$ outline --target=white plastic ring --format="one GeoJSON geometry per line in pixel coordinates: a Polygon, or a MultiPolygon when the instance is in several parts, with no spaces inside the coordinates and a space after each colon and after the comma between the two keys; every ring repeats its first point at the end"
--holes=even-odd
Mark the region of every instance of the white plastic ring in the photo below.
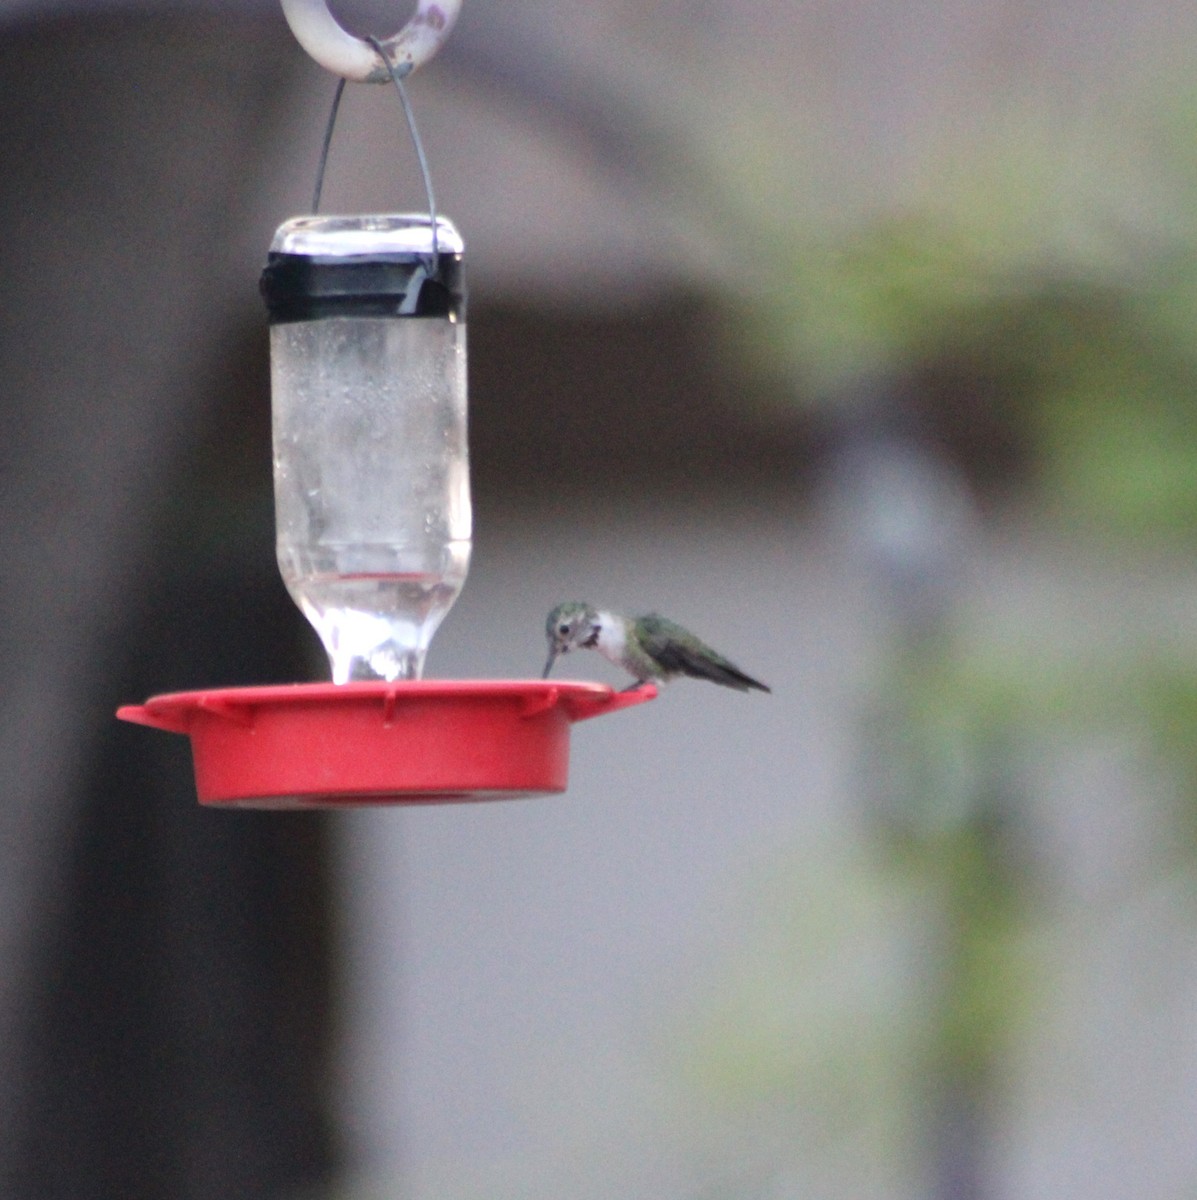
{"type": "MultiPolygon", "coordinates": [[[[296,39],[315,61],[333,73],[355,82],[387,82],[391,78],[387,66],[367,42],[347,32],[331,14],[326,0],[280,0],[284,15],[296,39]]],[[[397,34],[379,40],[388,58],[400,75],[405,75],[433,58],[450,33],[460,12],[461,0],[418,0],[415,13],[397,34]]]]}

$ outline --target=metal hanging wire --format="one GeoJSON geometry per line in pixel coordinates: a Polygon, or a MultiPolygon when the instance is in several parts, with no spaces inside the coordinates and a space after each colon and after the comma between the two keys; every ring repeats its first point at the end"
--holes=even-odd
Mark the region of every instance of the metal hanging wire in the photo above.
{"type": "Polygon", "coordinates": [[[371,82],[392,82],[398,92],[417,157],[425,191],[432,234],[434,272],[439,259],[436,205],[429,165],[403,78],[437,53],[455,24],[462,0],[419,0],[414,14],[398,34],[384,40],[373,36],[358,38],[343,29],[328,10],[327,0],[280,0],[286,18],[299,43],[321,65],[339,75],[321,149],[313,195],[312,214],[318,213],[332,138],[346,81],[371,82]]]}
{"type": "Polygon", "coordinates": [[[341,100],[347,80],[343,77],[338,80],[324,136],[318,165],[311,209],[313,215],[318,213],[323,186],[325,172],[333,134],[341,100]]]}

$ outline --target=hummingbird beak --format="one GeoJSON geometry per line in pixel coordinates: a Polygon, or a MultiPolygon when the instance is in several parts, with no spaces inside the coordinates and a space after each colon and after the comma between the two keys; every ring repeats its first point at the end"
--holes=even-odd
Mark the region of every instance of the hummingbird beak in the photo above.
{"type": "Polygon", "coordinates": [[[549,656],[542,676],[543,680],[548,678],[553,666],[558,653],[555,647],[550,650],[549,656]]]}

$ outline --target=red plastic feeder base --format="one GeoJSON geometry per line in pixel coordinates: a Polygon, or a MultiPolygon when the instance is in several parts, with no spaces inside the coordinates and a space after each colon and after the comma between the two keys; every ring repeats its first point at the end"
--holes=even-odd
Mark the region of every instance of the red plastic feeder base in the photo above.
{"type": "Polygon", "coordinates": [[[284,809],[431,803],[514,798],[564,792],[567,782],[571,723],[652,700],[658,692],[652,684],[619,694],[598,683],[535,681],[424,681],[278,685],[165,694],[117,711],[121,719],[190,736],[199,802],[204,805],[284,809]]]}

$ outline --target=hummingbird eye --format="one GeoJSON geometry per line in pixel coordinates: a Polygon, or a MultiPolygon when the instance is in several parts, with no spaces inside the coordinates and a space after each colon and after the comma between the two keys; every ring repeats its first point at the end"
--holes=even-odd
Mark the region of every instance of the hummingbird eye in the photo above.
{"type": "Polygon", "coordinates": [[[568,624],[562,623],[558,628],[558,633],[563,636],[568,635],[570,630],[568,624]]]}

